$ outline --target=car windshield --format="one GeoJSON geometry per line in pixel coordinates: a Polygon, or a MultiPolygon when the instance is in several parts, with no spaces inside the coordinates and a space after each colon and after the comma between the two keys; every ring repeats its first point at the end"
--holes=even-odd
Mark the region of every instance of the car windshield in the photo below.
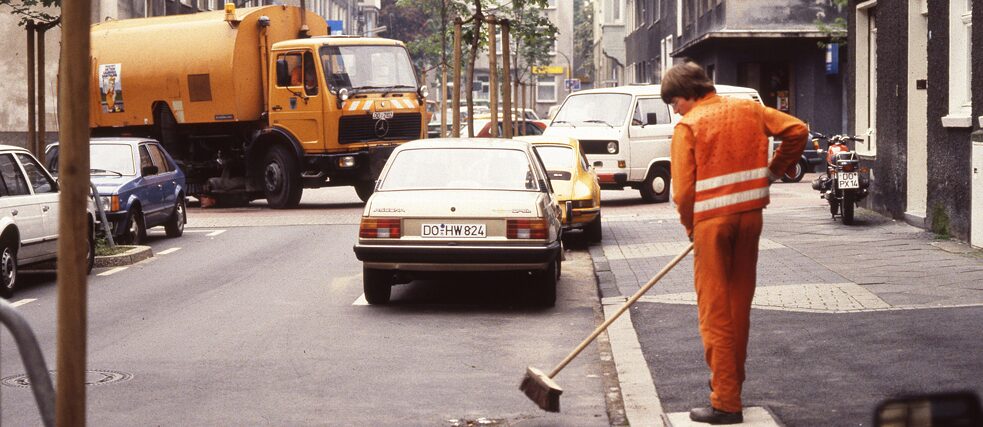
{"type": "Polygon", "coordinates": [[[572,148],[560,146],[535,146],[534,148],[537,152],[542,160],[547,170],[568,171],[574,168],[574,164],[575,159],[572,148]]]}
{"type": "Polygon", "coordinates": [[[90,147],[90,169],[93,170],[92,175],[114,175],[118,172],[119,174],[132,176],[136,174],[133,158],[133,154],[132,147],[127,144],[92,144],[90,147]]]}
{"type": "Polygon", "coordinates": [[[443,189],[474,189],[535,191],[539,188],[530,167],[530,163],[527,154],[523,151],[514,149],[482,148],[427,148],[406,150],[399,153],[392,159],[389,169],[382,181],[380,190],[443,189]]]}
{"type": "Polygon", "coordinates": [[[554,118],[552,125],[563,124],[579,126],[585,123],[592,126],[620,126],[624,123],[629,111],[629,106],[631,102],[631,96],[627,94],[598,93],[569,96],[554,118]]]}
{"type": "Polygon", "coordinates": [[[415,91],[417,87],[416,74],[405,48],[398,46],[384,46],[361,45],[357,46],[325,46],[321,48],[320,54],[327,81],[331,89],[348,88],[364,91],[378,90],[383,91],[415,91]]]}

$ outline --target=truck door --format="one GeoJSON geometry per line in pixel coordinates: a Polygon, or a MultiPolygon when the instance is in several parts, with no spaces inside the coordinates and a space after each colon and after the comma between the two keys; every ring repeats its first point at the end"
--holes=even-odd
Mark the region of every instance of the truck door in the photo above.
{"type": "Polygon", "coordinates": [[[276,77],[270,93],[270,118],[273,125],[287,130],[299,140],[305,152],[316,151],[323,148],[323,130],[321,124],[323,109],[320,80],[313,54],[309,51],[295,51],[276,54],[276,77]]]}
{"type": "Polygon", "coordinates": [[[634,109],[629,130],[630,157],[629,162],[629,181],[641,181],[645,179],[649,166],[654,158],[670,158],[670,146],[673,130],[669,106],[656,96],[646,98],[639,98],[634,109]]]}

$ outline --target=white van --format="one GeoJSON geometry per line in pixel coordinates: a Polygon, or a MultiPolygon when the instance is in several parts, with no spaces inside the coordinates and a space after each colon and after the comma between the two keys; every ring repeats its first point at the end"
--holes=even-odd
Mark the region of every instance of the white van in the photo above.
{"type": "MultiPolygon", "coordinates": [[[[670,145],[674,127],[681,117],[672,113],[671,107],[660,98],[660,85],[632,85],[579,91],[567,97],[545,130],[544,135],[566,136],[579,139],[589,161],[595,167],[602,189],[622,189],[626,187],[638,189],[646,202],[665,202],[669,200],[670,188],[670,145]]],[[[761,101],[756,89],[722,85],[715,85],[718,95],[761,101]]]]}

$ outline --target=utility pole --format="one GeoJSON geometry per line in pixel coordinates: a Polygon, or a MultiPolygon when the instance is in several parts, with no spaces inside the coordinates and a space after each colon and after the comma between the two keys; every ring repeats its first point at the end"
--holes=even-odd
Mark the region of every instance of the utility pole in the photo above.
{"type": "Polygon", "coordinates": [[[506,19],[501,21],[502,33],[502,47],[503,53],[502,57],[503,63],[503,81],[502,85],[503,89],[503,127],[504,131],[503,136],[506,138],[512,138],[514,133],[513,124],[513,115],[511,93],[512,88],[511,81],[510,52],[510,21],[506,19]]]}
{"type": "Polygon", "coordinates": [[[59,126],[61,143],[59,169],[59,233],[57,257],[57,304],[56,367],[57,376],[56,405],[56,426],[86,426],[86,399],[85,380],[87,345],[87,268],[86,256],[89,229],[85,215],[90,187],[89,162],[89,81],[91,77],[90,36],[91,0],[74,0],[62,2],[62,44],[59,72],[59,126]]]}
{"type": "Polygon", "coordinates": [[[493,14],[485,18],[488,25],[489,57],[488,55],[489,67],[489,78],[490,92],[489,97],[491,121],[490,130],[491,137],[498,137],[498,94],[499,84],[498,86],[496,31],[496,18],[493,14]]]}

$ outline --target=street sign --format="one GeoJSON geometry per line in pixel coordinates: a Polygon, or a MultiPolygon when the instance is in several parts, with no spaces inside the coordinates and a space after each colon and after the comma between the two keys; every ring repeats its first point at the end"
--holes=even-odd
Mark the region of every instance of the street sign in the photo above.
{"type": "Polygon", "coordinates": [[[330,35],[344,35],[344,21],[340,20],[326,20],[330,31],[330,35]]]}
{"type": "Polygon", "coordinates": [[[826,75],[835,75],[839,73],[839,48],[838,43],[830,43],[826,45],[825,62],[826,75]]]}
{"type": "Polygon", "coordinates": [[[581,89],[581,83],[580,79],[565,79],[564,82],[564,87],[569,91],[576,91],[581,89]]]}
{"type": "Polygon", "coordinates": [[[532,73],[539,75],[560,75],[565,74],[565,68],[561,66],[532,66],[532,73]]]}

